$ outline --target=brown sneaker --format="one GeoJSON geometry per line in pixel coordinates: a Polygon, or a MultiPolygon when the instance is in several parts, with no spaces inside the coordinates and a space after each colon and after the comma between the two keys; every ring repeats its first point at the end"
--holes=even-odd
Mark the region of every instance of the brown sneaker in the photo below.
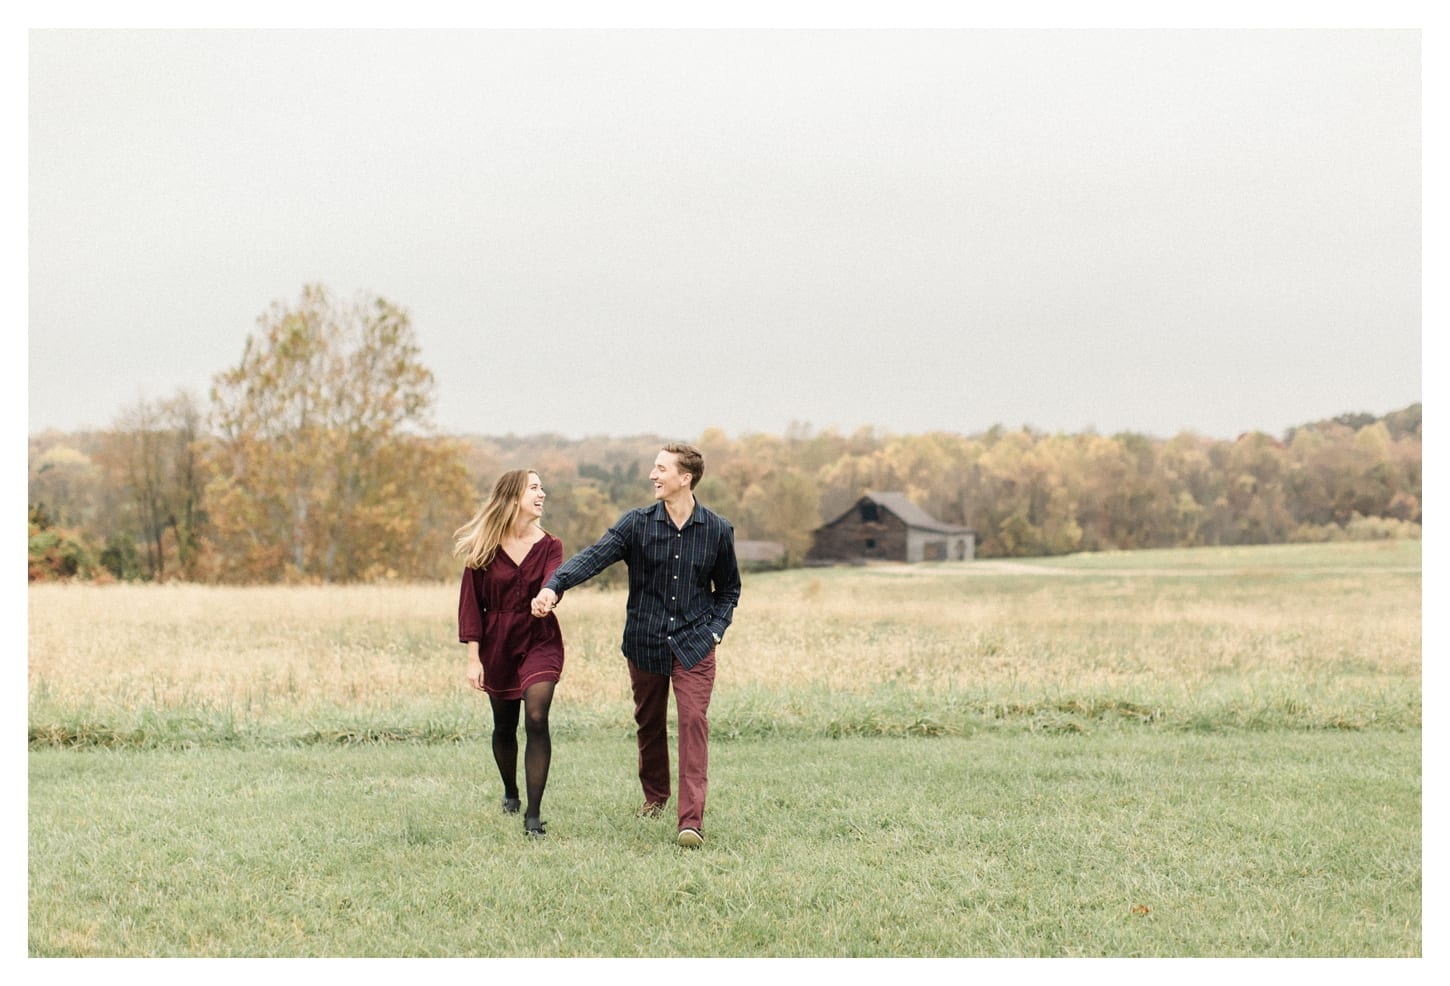
{"type": "Polygon", "coordinates": [[[661,817],[665,807],[665,804],[661,802],[645,802],[637,813],[637,817],[641,818],[652,819],[661,817]]]}
{"type": "Polygon", "coordinates": [[[687,827],[679,831],[677,838],[677,844],[682,847],[689,848],[698,848],[704,845],[704,838],[701,832],[697,829],[687,827]]]}

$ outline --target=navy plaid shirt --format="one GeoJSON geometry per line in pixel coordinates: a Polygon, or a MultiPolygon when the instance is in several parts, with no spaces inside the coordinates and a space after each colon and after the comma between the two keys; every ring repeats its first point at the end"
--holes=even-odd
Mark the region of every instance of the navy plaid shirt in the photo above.
{"type": "Polygon", "coordinates": [[[558,568],[544,585],[560,596],[569,588],[581,584],[622,559],[630,570],[626,620],[621,649],[628,660],[642,671],[670,675],[675,657],[688,669],[706,657],[729,626],[742,591],[731,523],[698,503],[682,528],[675,527],[662,500],[652,506],[627,511],[596,543],[582,550],[558,568]]]}

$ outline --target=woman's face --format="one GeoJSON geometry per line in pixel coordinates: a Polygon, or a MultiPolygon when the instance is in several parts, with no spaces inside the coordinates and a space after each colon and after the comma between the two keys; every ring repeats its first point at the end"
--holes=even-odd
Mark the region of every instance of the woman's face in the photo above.
{"type": "Polygon", "coordinates": [[[528,476],[528,482],[519,499],[519,511],[521,516],[533,521],[537,521],[542,517],[544,502],[546,495],[538,475],[531,472],[528,476]]]}

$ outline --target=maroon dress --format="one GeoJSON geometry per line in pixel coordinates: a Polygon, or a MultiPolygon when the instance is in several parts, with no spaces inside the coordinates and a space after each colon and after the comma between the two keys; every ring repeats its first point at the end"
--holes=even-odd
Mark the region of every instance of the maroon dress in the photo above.
{"type": "Polygon", "coordinates": [[[522,562],[517,564],[500,548],[485,569],[464,568],[459,599],[459,641],[478,641],[484,676],[484,690],[490,695],[506,699],[520,699],[525,688],[539,681],[559,681],[564,659],[563,638],[557,618],[552,612],[540,619],[531,615],[531,602],[563,559],[562,541],[548,534],[533,544],[522,562]]]}

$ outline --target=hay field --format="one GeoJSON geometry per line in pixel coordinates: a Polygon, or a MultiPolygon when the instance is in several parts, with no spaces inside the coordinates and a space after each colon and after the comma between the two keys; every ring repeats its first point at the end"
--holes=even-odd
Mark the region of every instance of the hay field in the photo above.
{"type": "MultiPolygon", "coordinates": [[[[1124,553],[1051,560],[864,566],[748,574],[734,623],[722,648],[712,720],[725,734],[795,729],[826,733],[966,732],[993,725],[1078,729],[1125,721],[1195,729],[1283,726],[1321,728],[1419,728],[1421,656],[1420,545],[1417,541],[1124,553]]],[[[189,740],[361,736],[436,739],[477,732],[481,700],[464,686],[464,648],[456,641],[456,585],[241,587],[70,584],[29,588],[29,702],[32,745],[142,741],[169,733],[189,740]]],[[[555,715],[563,728],[628,725],[628,685],[619,648],[625,592],[585,587],[569,592],[559,610],[568,649],[555,715]]]]}

